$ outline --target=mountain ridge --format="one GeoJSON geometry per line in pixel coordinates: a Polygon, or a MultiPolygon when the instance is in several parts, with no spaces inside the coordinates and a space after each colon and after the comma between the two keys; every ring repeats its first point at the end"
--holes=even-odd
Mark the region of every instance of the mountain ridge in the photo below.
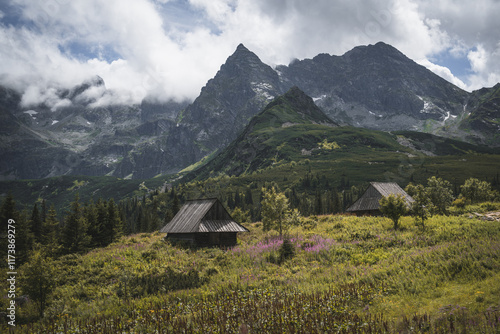
{"type": "Polygon", "coordinates": [[[1,138],[6,143],[0,151],[6,158],[0,168],[0,179],[41,178],[59,175],[111,175],[122,178],[149,178],[164,174],[175,173],[228,146],[251,121],[271,100],[296,86],[313,98],[316,105],[331,119],[340,124],[387,131],[396,130],[414,130],[495,146],[500,145],[498,135],[498,90],[491,88],[467,93],[414,62],[392,46],[381,42],[373,45],[355,47],[341,56],[320,54],[311,59],[296,60],[287,65],[280,65],[273,69],[242,44],[238,45],[235,51],[201,90],[200,94],[192,103],[171,101],[163,104],[145,99],[140,105],[122,105],[94,106],[96,96],[108,94],[104,81],[97,76],[71,89],[56,92],[64,103],[58,106],[45,105],[22,107],[20,94],[3,87],[0,91],[0,116],[6,123],[0,129],[1,138]],[[35,147],[51,148],[50,157],[35,147]]]}

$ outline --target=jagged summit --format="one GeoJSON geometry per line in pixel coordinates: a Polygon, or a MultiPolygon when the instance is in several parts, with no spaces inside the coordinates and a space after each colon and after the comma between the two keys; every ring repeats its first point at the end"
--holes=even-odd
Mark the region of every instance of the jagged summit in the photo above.
{"type": "Polygon", "coordinates": [[[248,51],[249,53],[249,49],[245,47],[243,43],[240,43],[237,47],[236,49],[237,53],[239,51],[248,51]]]}
{"type": "MultiPolygon", "coordinates": [[[[140,105],[114,105],[102,107],[95,102],[110,96],[101,77],[95,76],[73,87],[63,90],[56,88],[57,99],[50,99],[40,105],[20,106],[21,94],[0,86],[0,117],[9,123],[0,127],[0,138],[4,145],[1,154],[6,164],[0,167],[0,178],[37,178],[67,174],[96,176],[109,174],[120,177],[147,178],[166,173],[174,173],[217,151],[223,151],[252,121],[253,129],[261,129],[266,134],[286,130],[282,135],[291,136],[293,132],[320,124],[335,125],[327,116],[340,124],[387,131],[408,130],[421,131],[499,146],[498,108],[500,95],[498,86],[469,93],[446,81],[384,42],[358,47],[340,56],[321,54],[311,59],[295,60],[287,66],[269,67],[244,45],[239,43],[213,78],[209,80],[193,103],[158,103],[146,100],[140,105]],[[23,142],[36,142],[36,146],[23,142]]],[[[239,166],[234,166],[229,169],[237,174],[239,166]]],[[[282,145],[281,139],[273,142],[282,145]]]]}
{"type": "Polygon", "coordinates": [[[266,106],[262,112],[253,119],[250,123],[273,127],[296,125],[297,124],[320,124],[334,126],[338,125],[329,118],[316,106],[312,98],[307,95],[296,86],[292,86],[284,95],[277,97],[266,106]]]}
{"type": "Polygon", "coordinates": [[[199,96],[183,113],[179,123],[186,126],[192,132],[192,136],[198,140],[202,147],[206,148],[207,153],[224,147],[232,141],[254,115],[258,113],[273,98],[281,94],[279,75],[269,66],[263,63],[258,56],[240,44],[234,52],[221,67],[213,79],[209,80],[199,96]]]}
{"type": "Polygon", "coordinates": [[[371,44],[368,45],[358,46],[347,52],[341,57],[344,58],[348,61],[352,58],[364,58],[365,60],[374,59],[372,60],[391,59],[396,60],[402,62],[409,62],[414,63],[414,62],[397,49],[390,45],[383,42],[379,42],[373,45],[371,44]]]}

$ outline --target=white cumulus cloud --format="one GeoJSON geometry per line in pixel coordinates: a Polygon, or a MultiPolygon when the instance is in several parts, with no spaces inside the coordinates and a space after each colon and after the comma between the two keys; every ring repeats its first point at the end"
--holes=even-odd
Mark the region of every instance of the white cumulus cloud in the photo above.
{"type": "Polygon", "coordinates": [[[26,94],[23,100],[25,104],[34,103],[38,100],[57,106],[59,101],[54,100],[54,89],[69,88],[97,75],[103,78],[109,91],[96,100],[96,105],[115,103],[139,103],[146,95],[161,100],[175,99],[195,99],[204,84],[213,76],[239,43],[243,43],[269,65],[286,64],[294,58],[310,58],[320,53],[341,55],[355,46],[383,41],[394,46],[408,56],[459,87],[470,90],[494,84],[500,80],[500,48],[498,36],[500,25],[496,15],[500,10],[500,2],[495,0],[481,0],[473,2],[460,2],[452,0],[391,0],[383,2],[376,0],[356,1],[334,0],[155,0],[50,0],[46,1],[12,0],[9,5],[12,10],[0,9],[0,84],[12,87],[26,94]],[[438,65],[431,59],[442,52],[468,60],[471,66],[467,75],[459,78],[442,63],[438,65]],[[9,20],[8,13],[21,13],[15,20],[9,20]]]}

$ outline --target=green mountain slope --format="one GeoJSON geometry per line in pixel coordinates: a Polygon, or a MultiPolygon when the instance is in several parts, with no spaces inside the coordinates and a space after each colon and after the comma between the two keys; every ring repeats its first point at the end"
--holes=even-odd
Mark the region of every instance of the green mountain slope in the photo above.
{"type": "Polygon", "coordinates": [[[347,171],[355,174],[354,179],[365,182],[369,180],[380,180],[390,174],[403,175],[406,182],[409,178],[408,172],[402,173],[398,169],[402,162],[406,165],[410,165],[413,172],[416,168],[415,161],[423,167],[423,161],[435,160],[443,156],[451,156],[471,154],[494,154],[498,152],[491,148],[469,144],[459,141],[411,131],[391,133],[352,127],[340,127],[326,116],[305,93],[295,87],[284,95],[273,100],[263,111],[253,118],[241,134],[223,151],[200,167],[187,174],[182,181],[201,180],[222,175],[251,177],[253,173],[275,168],[275,172],[282,177],[281,166],[291,163],[302,163],[306,161],[318,170],[333,169],[343,174],[347,171]]]}
{"type": "Polygon", "coordinates": [[[460,123],[460,129],[471,132],[473,136],[479,137],[485,144],[497,145],[500,137],[500,83],[491,88],[484,88],[473,92],[468,104],[468,110],[471,110],[469,115],[460,123]]]}

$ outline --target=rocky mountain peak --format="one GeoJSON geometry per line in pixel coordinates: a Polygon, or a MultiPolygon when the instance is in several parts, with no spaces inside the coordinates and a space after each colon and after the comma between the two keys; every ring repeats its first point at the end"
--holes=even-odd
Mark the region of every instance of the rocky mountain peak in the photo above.
{"type": "Polygon", "coordinates": [[[247,49],[244,45],[240,44],[234,52],[221,67],[213,79],[209,80],[198,98],[182,112],[179,118],[179,123],[184,125],[192,131],[192,136],[209,151],[223,147],[236,137],[238,133],[247,123],[255,115],[271,100],[281,93],[279,75],[268,65],[264,64],[257,55],[247,49]]]}
{"type": "Polygon", "coordinates": [[[237,46],[236,51],[237,52],[251,52],[241,43],[237,46]]]}
{"type": "Polygon", "coordinates": [[[334,122],[324,114],[318,106],[317,107],[312,98],[307,95],[295,85],[283,95],[276,98],[266,106],[262,112],[252,120],[250,124],[258,125],[259,128],[263,126],[280,127],[284,127],[299,124],[320,124],[332,126],[337,126],[338,124],[334,122]]]}

